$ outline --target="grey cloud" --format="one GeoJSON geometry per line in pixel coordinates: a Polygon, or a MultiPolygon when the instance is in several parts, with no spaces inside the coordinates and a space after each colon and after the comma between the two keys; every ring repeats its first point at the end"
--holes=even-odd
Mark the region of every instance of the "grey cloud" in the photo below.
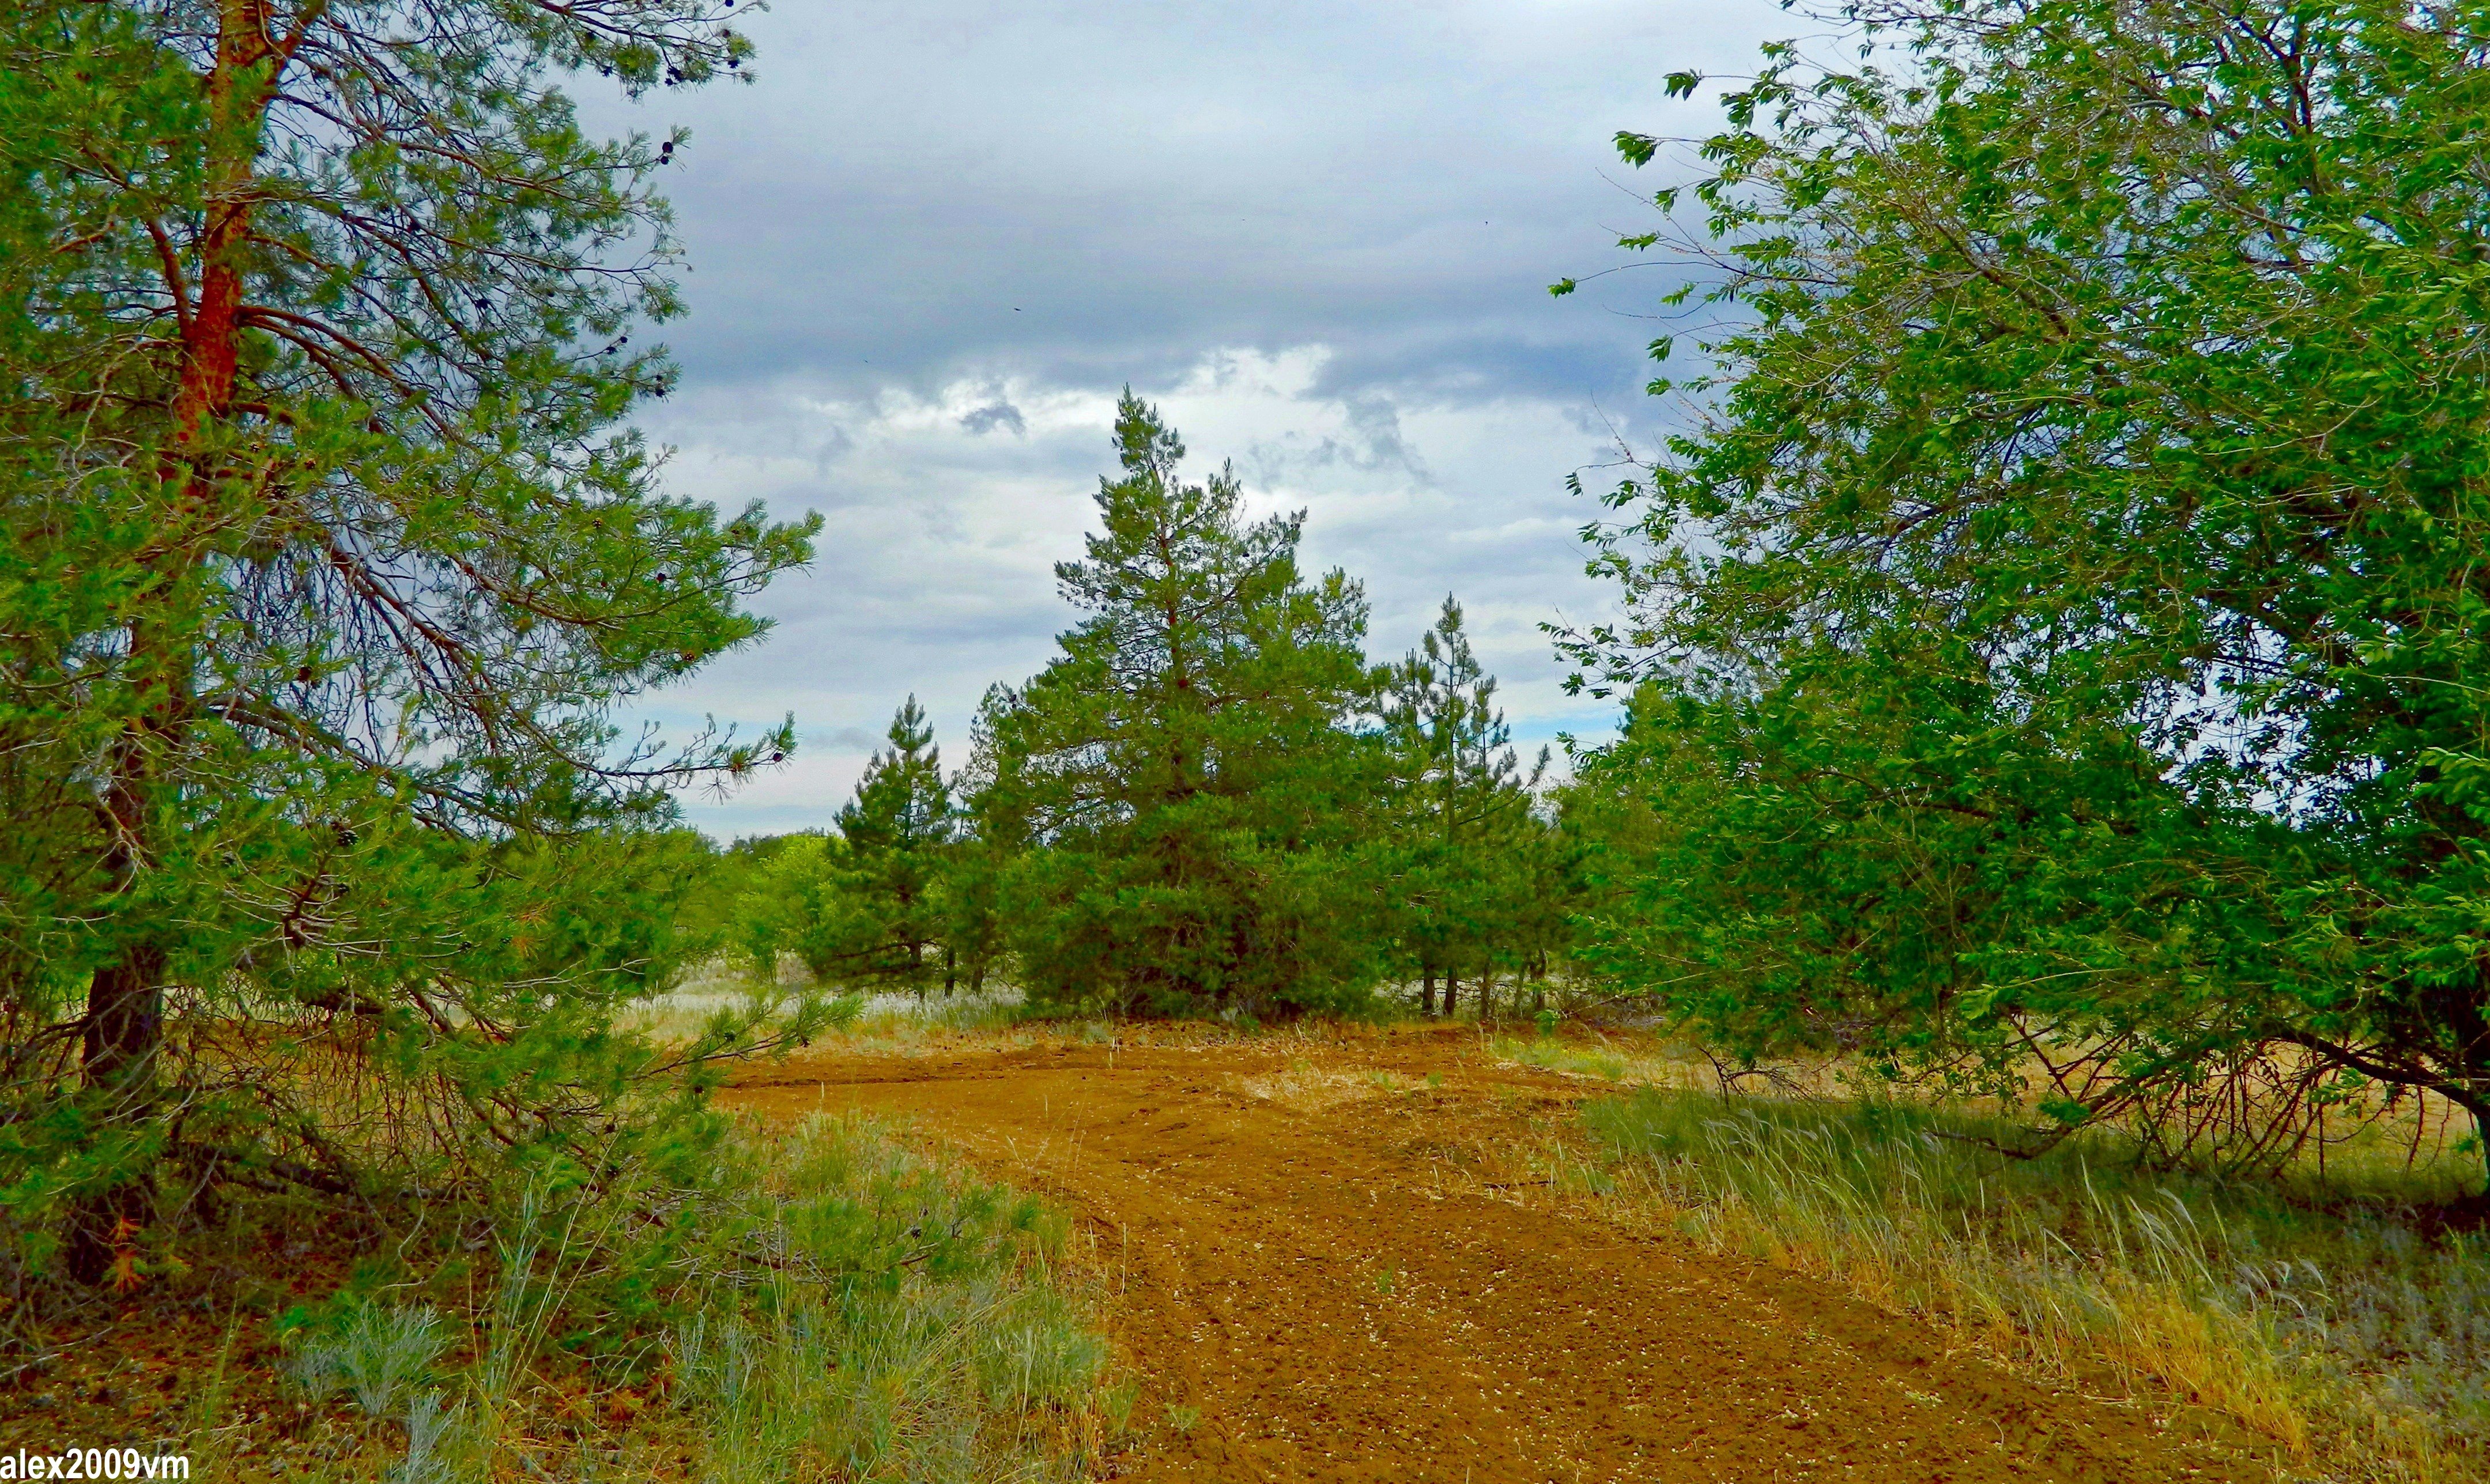
{"type": "Polygon", "coordinates": [[[964,430],[975,435],[983,435],[999,427],[1006,427],[1016,436],[1026,436],[1027,426],[1021,411],[1007,401],[998,401],[964,415],[959,421],[964,430]]]}
{"type": "Polygon", "coordinates": [[[1607,141],[1619,127],[1700,129],[1702,116],[1660,101],[1654,79],[1663,67],[1751,60],[1752,37],[1787,24],[1764,0],[1723,6],[1337,3],[1287,0],[1253,7],[1127,0],[1004,8],[921,0],[909,5],[789,6],[746,24],[762,47],[758,86],[659,96],[646,111],[694,128],[671,185],[696,272],[685,286],[695,315],[672,336],[695,375],[746,380],[804,369],[860,385],[899,377],[931,386],[975,359],[1109,362],[1110,385],[1168,353],[1213,344],[1362,343],[1484,333],[1617,368],[1640,341],[1597,312],[1605,287],[1558,306],[1543,290],[1552,277],[1610,261],[1602,245],[1616,226],[1645,224],[1631,196],[1662,182],[1622,173],[1607,141]]]}
{"type": "Polygon", "coordinates": [[[1601,613],[1608,594],[1583,576],[1576,527],[1598,514],[1562,493],[1566,474],[1653,443],[1668,413],[1639,393],[1663,273],[1588,274],[1622,261],[1610,243],[1651,220],[1639,197],[1670,178],[1618,167],[1608,142],[1615,130],[1700,134],[1712,116],[1660,96],[1664,71],[1740,72],[1791,19],[1768,0],[1698,6],[1632,0],[1275,0],[1250,7],[1214,0],[865,0],[836,7],[793,0],[743,24],[762,48],[757,85],[660,95],[638,110],[586,98],[591,127],[692,127],[668,184],[690,260],[687,319],[665,327],[686,377],[648,425],[680,452],[669,478],[687,496],[825,516],[817,564],[762,597],[776,632],[651,699],[658,718],[796,716],[814,729],[796,765],[724,806],[688,800],[694,819],[718,831],[825,823],[902,696],[918,691],[955,763],[978,694],[1036,670],[1072,616],[1056,596],[1051,564],[1078,554],[1098,475],[1112,467],[1107,410],[1123,385],[1166,404],[1202,463],[1233,455],[1259,509],[1308,508],[1308,565],[1345,567],[1369,582],[1378,655],[1414,643],[1448,587],[1460,593],[1522,738],[1600,729],[1605,709],[1565,698],[1540,622],[1601,613]],[[1580,294],[1551,301],[1544,286],[1568,274],[1587,280],[1580,294]]]}
{"type": "Polygon", "coordinates": [[[1342,398],[1307,398],[1312,403],[1331,402],[1340,409],[1343,430],[1314,438],[1294,430],[1255,443],[1240,458],[1250,481],[1266,483],[1288,482],[1312,471],[1330,468],[1366,473],[1391,472],[1422,486],[1433,480],[1420,452],[1403,436],[1398,404],[1387,394],[1370,391],[1342,398]]]}
{"type": "Polygon", "coordinates": [[[1386,396],[1371,393],[1346,399],[1344,404],[1350,425],[1361,436],[1363,454],[1350,454],[1350,459],[1369,469],[1396,465],[1421,483],[1431,481],[1423,460],[1404,439],[1397,405],[1386,396]]]}

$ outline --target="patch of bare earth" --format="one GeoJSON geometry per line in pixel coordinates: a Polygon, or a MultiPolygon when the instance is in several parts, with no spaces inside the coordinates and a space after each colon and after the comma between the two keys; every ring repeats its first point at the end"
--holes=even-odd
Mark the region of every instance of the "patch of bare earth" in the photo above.
{"type": "Polygon", "coordinates": [[[2179,1439],[2142,1410],[2039,1386],[1947,1347],[1938,1334],[1789,1274],[1707,1254],[1670,1234],[1607,1218],[1596,1202],[1525,1182],[1525,1162],[1498,1156],[1545,1137],[1586,1089],[1580,1081],[1490,1062],[1465,1036],[1400,1033],[1308,1048],[1228,1044],[1042,1048],[860,1060],[832,1054],[753,1074],[728,1100],[775,1117],[854,1109],[905,1113],[998,1176],[1047,1192],[1076,1215],[1107,1276],[1109,1324],[1141,1382],[1132,1440],[1111,1467],[1135,1480],[1647,1481],[2270,1479],[2245,1438],[2214,1432],[2179,1439]]]}

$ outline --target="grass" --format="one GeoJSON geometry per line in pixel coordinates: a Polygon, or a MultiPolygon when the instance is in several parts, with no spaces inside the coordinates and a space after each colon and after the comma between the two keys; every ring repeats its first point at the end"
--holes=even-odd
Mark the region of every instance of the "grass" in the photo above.
{"type": "MultiPolygon", "coordinates": [[[[206,1269],[133,1296],[92,1343],[57,1346],[0,1389],[9,1440],[37,1444],[108,1436],[190,1453],[197,1469],[320,1480],[431,1484],[656,1479],[719,1484],[877,1478],[941,1481],[1086,1479],[1127,1424],[1133,1390],[1111,1384],[1108,1350],[1089,1314],[1094,1276],[1068,1265],[1065,1223],[1037,1202],[920,1149],[900,1126],[867,1119],[816,1119],[789,1131],[738,1123],[712,1149],[712,1176],[694,1189],[589,1200],[531,1186],[489,1227],[346,1242],[272,1215],[278,1245],[237,1245],[213,1284],[206,1269]]],[[[64,1311],[46,1332],[96,1324],[64,1311]]]]}
{"type": "Polygon", "coordinates": [[[1566,1075],[1635,1086],[1720,1090],[1725,1076],[1747,1090],[1823,1097],[1839,1091],[1844,1068],[1836,1062],[1808,1066],[1785,1064],[1745,1071],[1726,1071],[1682,1044],[1632,1033],[1611,1036],[1594,1028],[1582,1028],[1564,1037],[1549,1033],[1529,1037],[1499,1033],[1487,1037],[1489,1053],[1496,1059],[1566,1075]]]}
{"type": "MultiPolygon", "coordinates": [[[[971,993],[964,984],[950,993],[932,985],[925,992],[851,990],[832,999],[829,1030],[840,1035],[847,1050],[864,1054],[908,1054],[970,1042],[992,1049],[1020,1049],[1065,1040],[1102,1042],[1115,1038],[1118,1028],[1107,1020],[1071,1017],[1029,1007],[1018,988],[992,980],[982,991],[971,993]]],[[[811,975],[789,957],[772,982],[761,982],[746,967],[723,958],[704,966],[674,990],[635,1008],[629,1028],[664,1039],[689,1039],[720,1007],[743,1007],[755,995],[782,997],[815,985],[811,975]]]]}
{"type": "Polygon", "coordinates": [[[1723,1097],[1684,1088],[1647,1087],[1586,1105],[1583,1118],[1620,1175],[1700,1242],[1844,1284],[1872,1301],[1952,1324],[2016,1367],[2149,1397],[2189,1398],[2268,1438],[2296,1469],[2345,1480],[2453,1481],[2490,1472],[2490,1245],[2480,1234],[2432,1230],[2418,1201],[2445,1195],[2476,1166],[2397,1168],[2385,1132],[2374,1149],[2339,1151],[2325,1187],[2298,1178],[2242,1182],[2141,1170],[2113,1132],[2071,1139],[2039,1159],[2009,1159],[1976,1141],[2005,1131],[1977,1115],[1890,1102],[1723,1097]]]}
{"type": "Polygon", "coordinates": [[[1626,1058],[1607,1050],[1594,1051],[1574,1043],[1546,1038],[1529,1041],[1501,1035],[1491,1042],[1491,1052],[1501,1060],[1573,1076],[1592,1077],[1611,1083],[1624,1081],[1633,1067],[1626,1058]]]}
{"type": "MultiPolygon", "coordinates": [[[[664,1474],[727,1484],[880,1476],[933,1480],[1082,1478],[1118,1424],[1098,1408],[1108,1355],[1062,1264],[1062,1226],[1037,1204],[912,1150],[886,1124],[819,1118],[784,1135],[747,1127],[737,1154],[748,1163],[736,1207],[709,1217],[709,1239],[685,1252],[675,1316],[652,1340],[636,1384],[611,1388],[590,1411],[605,1421],[557,1462],[570,1466],[638,1451],[664,1474]]],[[[559,1272],[545,1272],[536,1291],[504,1278],[476,1361],[436,1390],[422,1429],[410,1411],[393,1477],[448,1480],[539,1474],[558,1461],[538,1457],[543,1374],[562,1369],[539,1315],[559,1272]]],[[[544,1270],[542,1263],[514,1263],[506,1271],[544,1270]]]]}
{"type": "MultiPolygon", "coordinates": [[[[832,1001],[831,1032],[846,1054],[875,1056],[948,1054],[969,1046],[984,1052],[1067,1046],[1191,1048],[1219,1045],[1328,1047],[1389,1024],[1416,1024],[1379,996],[1364,1017],[1308,1016],[1266,1023],[1211,1018],[1128,1019],[1030,1004],[1010,983],[991,979],[982,992],[953,991],[851,993],[832,1001]]],[[[722,1007],[742,1007],[756,995],[787,994],[813,981],[790,959],[773,984],[762,984],[738,964],[722,959],[705,967],[676,990],[636,1008],[629,1028],[663,1038],[687,1038],[722,1007]]]]}

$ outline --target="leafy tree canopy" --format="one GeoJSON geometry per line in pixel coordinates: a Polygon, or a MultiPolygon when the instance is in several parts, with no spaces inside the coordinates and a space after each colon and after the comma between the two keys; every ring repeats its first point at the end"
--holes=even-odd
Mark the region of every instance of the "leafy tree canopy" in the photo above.
{"type": "MultiPolygon", "coordinates": [[[[2002,1079],[2040,1075],[2053,1110],[2071,1121],[2279,1047],[2313,1078],[2378,1077],[2490,1112],[2490,585],[2478,557],[2490,528],[2490,275],[2486,12],[2477,6],[2109,4],[2102,0],[1862,6],[1868,64],[1823,69],[1785,45],[1728,98],[1729,128],[1694,145],[1707,173],[1659,204],[1700,210],[1705,230],[1632,239],[1696,268],[1680,296],[1711,368],[1680,385],[1694,422],[1648,476],[1618,487],[1597,565],[1625,585],[1630,620],[1575,637],[1596,688],[1638,687],[1628,740],[1601,766],[1648,803],[1630,875],[1655,916],[1619,915],[1602,935],[1612,970],[1661,986],[1740,1046],[1838,1042],[2002,1079]]],[[[1657,159],[1663,140],[1622,135],[1630,160],[1657,159]]]]}

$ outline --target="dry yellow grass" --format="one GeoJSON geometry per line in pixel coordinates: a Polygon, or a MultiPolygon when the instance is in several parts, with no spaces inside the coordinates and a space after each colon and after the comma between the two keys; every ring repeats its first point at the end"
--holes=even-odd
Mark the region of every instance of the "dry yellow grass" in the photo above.
{"type": "Polygon", "coordinates": [[[2020,1369],[2142,1399],[2180,1399],[2215,1409],[2273,1440],[2316,1477],[2445,1484],[2490,1475],[2490,1260],[2477,1238],[2432,1232],[2395,1200],[2450,1193],[2478,1167],[2452,1148],[2445,1110],[2406,1108],[2334,1149],[2323,1186],[2311,1167],[2267,1180],[2224,1180],[2137,1169],[2112,1130],[2084,1137],[2037,1161],[2011,1161],[1963,1137],[1996,1130],[1991,1111],[1871,1102],[1841,1094],[1839,1067],[1798,1068],[1757,1096],[1723,1097],[1708,1064],[1621,1039],[1608,1045],[1502,1040],[1492,1048],[1504,1059],[1617,1086],[1620,1096],[1585,1108],[1600,1152],[1560,1142],[1540,1152],[1561,1184],[1607,1191],[1619,1219],[1667,1223],[1706,1244],[1841,1284],[1873,1302],[1953,1326],[1971,1344],[2020,1369]]]}

